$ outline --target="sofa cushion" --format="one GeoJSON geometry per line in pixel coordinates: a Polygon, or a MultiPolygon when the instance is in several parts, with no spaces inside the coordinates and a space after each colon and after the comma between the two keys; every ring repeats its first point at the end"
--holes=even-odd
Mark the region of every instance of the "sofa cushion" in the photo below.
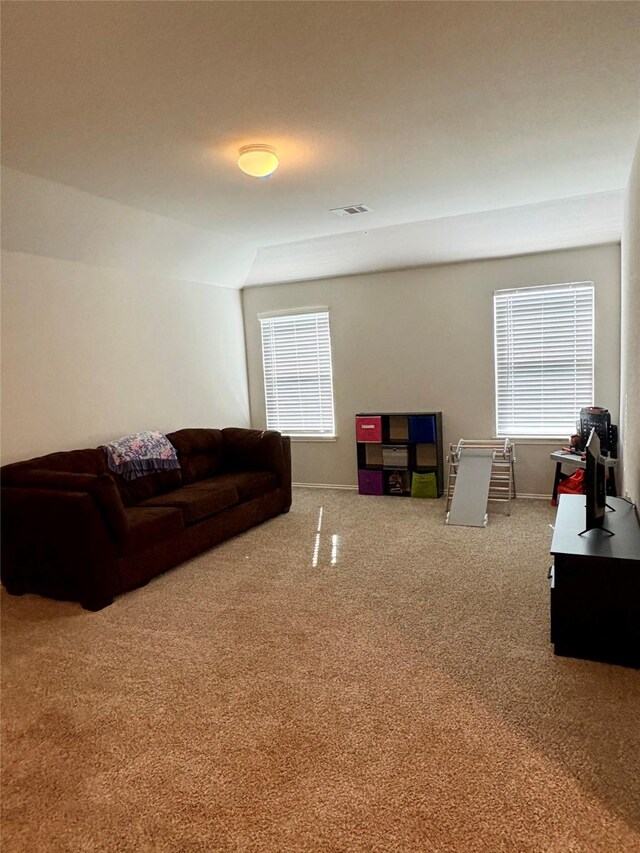
{"type": "Polygon", "coordinates": [[[240,471],[269,471],[279,474],[285,469],[282,437],[280,433],[272,430],[255,430],[239,428],[224,428],[222,434],[224,451],[223,456],[223,470],[231,472],[240,471]]]}
{"type": "Polygon", "coordinates": [[[128,529],[122,545],[121,553],[126,555],[141,551],[181,532],[185,527],[182,513],[178,509],[171,507],[157,507],[133,507],[125,510],[128,525],[128,529]]]}
{"type": "Polygon", "coordinates": [[[142,506],[171,506],[180,510],[187,525],[196,523],[221,511],[235,505],[239,502],[239,496],[236,488],[230,485],[220,486],[215,479],[205,486],[202,482],[192,485],[184,486],[178,490],[161,495],[143,502],[142,506]]]}
{"type": "Polygon", "coordinates": [[[201,488],[210,484],[218,488],[225,487],[232,487],[236,489],[241,503],[254,499],[277,489],[279,485],[279,480],[275,474],[265,471],[253,471],[251,472],[238,472],[221,474],[211,479],[194,484],[193,489],[201,488]]]}
{"type": "Polygon", "coordinates": [[[181,469],[173,469],[150,474],[131,480],[126,480],[120,475],[114,472],[110,472],[118,488],[124,505],[129,507],[138,505],[145,500],[170,491],[180,487],[182,483],[181,469]]]}
{"type": "Polygon", "coordinates": [[[183,482],[189,484],[211,477],[222,469],[222,459],[223,443],[221,430],[215,429],[203,429],[183,429],[166,435],[168,439],[176,449],[182,470],[183,482]]]}

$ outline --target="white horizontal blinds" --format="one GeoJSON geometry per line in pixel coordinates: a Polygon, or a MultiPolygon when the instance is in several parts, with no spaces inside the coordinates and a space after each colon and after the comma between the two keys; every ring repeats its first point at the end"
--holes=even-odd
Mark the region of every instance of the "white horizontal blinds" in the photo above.
{"type": "Polygon", "coordinates": [[[580,408],[593,405],[594,291],[591,282],[553,286],[497,291],[494,296],[497,436],[567,437],[575,431],[580,408]]]}
{"type": "Polygon", "coordinates": [[[327,310],[273,317],[261,318],[267,427],[294,436],[331,436],[335,434],[329,315],[327,310]]]}

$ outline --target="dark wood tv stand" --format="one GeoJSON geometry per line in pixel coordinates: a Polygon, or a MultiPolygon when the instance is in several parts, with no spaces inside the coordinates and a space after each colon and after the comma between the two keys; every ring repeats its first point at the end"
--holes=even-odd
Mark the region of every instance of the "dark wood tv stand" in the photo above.
{"type": "Polygon", "coordinates": [[[604,526],[616,535],[610,537],[597,528],[579,536],[585,525],[585,498],[581,495],[561,495],[559,503],[551,549],[555,561],[549,573],[551,584],[551,637],[555,654],[640,667],[640,528],[634,507],[624,499],[608,497],[607,502],[616,512],[606,511],[604,526]]]}

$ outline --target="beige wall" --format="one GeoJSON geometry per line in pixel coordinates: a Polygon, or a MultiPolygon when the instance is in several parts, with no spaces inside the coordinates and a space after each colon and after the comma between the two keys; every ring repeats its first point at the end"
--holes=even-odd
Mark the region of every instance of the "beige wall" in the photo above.
{"type": "Polygon", "coordinates": [[[91,446],[130,432],[151,429],[167,431],[183,427],[249,426],[249,413],[240,292],[234,290],[137,274],[16,252],[2,252],[2,462],[11,462],[51,451],[91,446]]]}
{"type": "Polygon", "coordinates": [[[622,319],[621,342],[621,433],[623,473],[623,490],[636,504],[640,503],[640,216],[640,142],[638,143],[627,190],[622,247],[622,319]]]}
{"type": "MultiPolygon", "coordinates": [[[[252,424],[263,428],[265,419],[258,312],[324,305],[330,308],[338,441],[334,443],[295,442],[293,449],[294,481],[346,485],[357,482],[353,415],[359,411],[442,410],[446,442],[467,438],[491,437],[494,433],[493,296],[494,289],[588,280],[594,281],[596,290],[596,403],[609,408],[616,423],[619,411],[620,337],[620,250],[618,244],[599,247],[435,267],[247,289],[243,291],[252,424]]],[[[558,443],[518,445],[516,476],[520,493],[548,494],[552,488],[553,466],[547,455],[558,443]]]]}

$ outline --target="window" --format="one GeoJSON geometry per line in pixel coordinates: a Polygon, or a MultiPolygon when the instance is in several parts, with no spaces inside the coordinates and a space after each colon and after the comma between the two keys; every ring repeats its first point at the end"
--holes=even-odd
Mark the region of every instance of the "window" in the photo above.
{"type": "Polygon", "coordinates": [[[496,428],[498,437],[567,437],[575,431],[580,408],[593,405],[594,295],[593,283],[584,282],[549,286],[497,291],[494,295],[495,362],[496,382],[496,428]]]}
{"type": "Polygon", "coordinates": [[[306,311],[277,316],[259,315],[261,324],[267,427],[291,436],[331,438],[335,436],[332,371],[329,314],[327,309],[314,309],[306,311]]]}

